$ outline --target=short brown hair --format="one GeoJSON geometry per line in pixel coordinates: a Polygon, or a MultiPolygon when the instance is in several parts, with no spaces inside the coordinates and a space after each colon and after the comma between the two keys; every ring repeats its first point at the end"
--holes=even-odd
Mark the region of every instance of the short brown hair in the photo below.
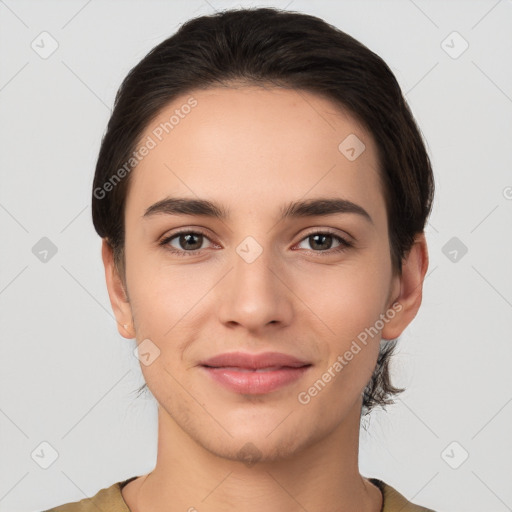
{"type": "MultiPolygon", "coordinates": [[[[387,208],[391,256],[394,271],[401,273],[402,261],[414,243],[415,235],[423,231],[430,212],[434,191],[434,181],[430,161],[421,134],[393,73],[381,58],[351,36],[315,16],[272,8],[249,8],[222,11],[188,20],[176,33],[153,48],[127,75],[117,93],[114,108],[101,144],[93,182],[92,215],[95,229],[111,246],[120,275],[125,283],[124,250],[124,211],[130,178],[129,172],[105,195],[103,187],[129,159],[146,128],[159,112],[177,97],[194,90],[228,85],[234,82],[265,86],[269,84],[319,94],[347,110],[372,134],[376,143],[387,208]]],[[[363,394],[363,412],[368,412],[375,406],[393,403],[392,396],[404,391],[390,383],[389,362],[397,341],[390,340],[382,344],[374,373],[363,394]]]]}

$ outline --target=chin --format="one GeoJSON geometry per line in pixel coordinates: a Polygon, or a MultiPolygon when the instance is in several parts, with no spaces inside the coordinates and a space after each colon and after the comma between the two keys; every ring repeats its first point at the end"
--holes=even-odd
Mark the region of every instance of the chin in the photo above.
{"type": "Polygon", "coordinates": [[[287,460],[300,452],[308,446],[314,443],[314,436],[307,436],[305,432],[298,436],[297,425],[286,424],[287,420],[283,421],[282,415],[278,421],[274,422],[270,429],[265,422],[265,427],[255,428],[254,424],[250,427],[242,430],[233,428],[229,429],[231,437],[213,438],[203,439],[203,446],[216,456],[229,460],[243,463],[246,467],[251,467],[258,463],[267,463],[287,460]]]}
{"type": "Polygon", "coordinates": [[[229,446],[211,447],[210,451],[217,456],[225,459],[240,463],[249,468],[257,464],[268,463],[287,460],[299,449],[295,441],[293,444],[283,445],[280,441],[276,443],[271,442],[262,435],[263,439],[255,438],[243,439],[235,438],[229,446]]]}

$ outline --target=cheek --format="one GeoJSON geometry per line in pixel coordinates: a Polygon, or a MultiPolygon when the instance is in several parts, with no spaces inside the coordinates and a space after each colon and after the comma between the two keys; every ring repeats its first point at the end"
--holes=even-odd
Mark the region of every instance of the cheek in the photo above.
{"type": "Polygon", "coordinates": [[[151,253],[136,248],[134,243],[133,252],[127,251],[127,274],[132,310],[144,335],[148,337],[165,338],[172,336],[176,330],[180,328],[183,320],[187,323],[190,314],[193,314],[195,308],[200,306],[198,302],[218,280],[212,268],[196,264],[189,265],[177,263],[171,264],[167,263],[163,254],[158,250],[151,253]]]}
{"type": "Polygon", "coordinates": [[[343,395],[348,400],[353,400],[366,385],[375,367],[379,351],[380,329],[374,328],[384,310],[388,287],[386,261],[374,260],[344,268],[329,269],[329,274],[317,275],[302,281],[304,287],[297,294],[308,298],[305,302],[316,315],[308,314],[308,319],[304,327],[307,331],[312,329],[311,321],[318,326],[316,343],[320,346],[324,356],[321,364],[317,369],[311,383],[318,381],[318,387],[326,400],[343,395]]]}
{"type": "Polygon", "coordinates": [[[324,324],[327,337],[336,339],[342,348],[347,340],[354,338],[364,329],[374,324],[384,310],[389,284],[387,267],[377,261],[370,261],[366,260],[349,265],[341,265],[337,267],[327,267],[320,271],[304,273],[295,283],[296,294],[303,299],[305,304],[314,315],[308,314],[312,320],[316,316],[320,324],[324,324]]]}

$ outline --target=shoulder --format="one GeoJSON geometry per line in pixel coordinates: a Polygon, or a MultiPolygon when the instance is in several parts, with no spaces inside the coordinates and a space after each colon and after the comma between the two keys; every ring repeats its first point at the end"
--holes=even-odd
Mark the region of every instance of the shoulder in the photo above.
{"type": "Polygon", "coordinates": [[[383,495],[383,507],[381,511],[382,512],[436,512],[431,509],[420,506],[411,502],[390,485],[381,480],[374,478],[369,478],[369,480],[379,488],[383,495]]]}
{"type": "Polygon", "coordinates": [[[123,498],[121,492],[122,487],[132,480],[137,477],[132,478],[118,482],[97,492],[94,496],[83,499],[79,501],[60,505],[55,507],[42,512],[98,512],[98,510],[113,512],[131,512],[123,498]]]}

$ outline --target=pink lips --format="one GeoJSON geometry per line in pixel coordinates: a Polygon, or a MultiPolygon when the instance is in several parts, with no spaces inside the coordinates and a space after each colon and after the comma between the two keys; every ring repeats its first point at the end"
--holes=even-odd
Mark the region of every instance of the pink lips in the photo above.
{"type": "Polygon", "coordinates": [[[267,352],[259,354],[253,354],[238,352],[232,352],[215,356],[200,363],[201,367],[215,380],[227,388],[238,393],[253,394],[264,394],[275,390],[300,378],[312,364],[295,357],[280,353],[272,352],[267,352]]]}

